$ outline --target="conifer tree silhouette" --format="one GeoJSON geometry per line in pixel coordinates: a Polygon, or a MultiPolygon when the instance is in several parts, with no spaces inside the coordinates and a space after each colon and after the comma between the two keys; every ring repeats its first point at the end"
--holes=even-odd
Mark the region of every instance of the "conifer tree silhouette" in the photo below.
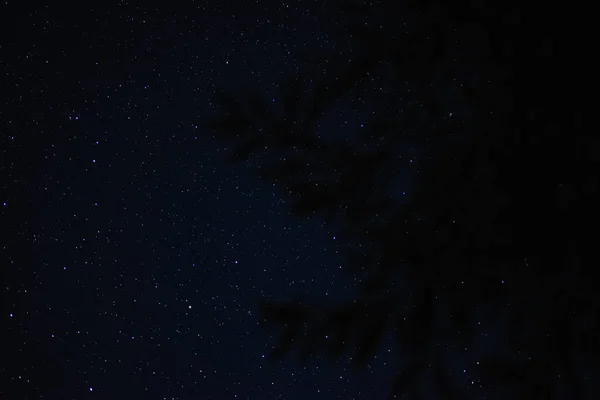
{"type": "Polygon", "coordinates": [[[447,6],[437,2],[379,2],[377,6],[357,1],[342,1],[343,31],[352,45],[351,52],[316,61],[314,70],[304,71],[283,88],[283,115],[274,111],[256,90],[242,100],[221,92],[215,96],[225,113],[206,122],[222,138],[237,142],[230,159],[235,162],[260,154],[262,162],[258,173],[285,189],[292,201],[292,210],[299,215],[321,216],[338,229],[340,239],[362,244],[350,258],[349,270],[361,283],[361,293],[349,302],[328,306],[316,299],[260,300],[261,321],[281,328],[281,336],[271,357],[284,357],[296,349],[303,358],[323,353],[335,358],[349,353],[356,365],[365,365],[379,348],[382,338],[392,330],[406,367],[397,373],[389,398],[420,398],[419,376],[430,376],[442,398],[468,398],[468,394],[452,384],[444,363],[444,348],[472,345],[478,332],[472,316],[483,311],[488,321],[507,315],[505,336],[511,351],[483,359],[473,368],[492,399],[497,388],[506,388],[516,399],[591,399],[598,389],[590,374],[598,372],[599,291],[593,279],[595,221],[588,212],[597,200],[598,141],[583,131],[583,113],[577,100],[564,104],[548,94],[549,77],[562,96],[573,96],[575,84],[567,85],[555,77],[564,31],[554,36],[542,22],[533,28],[534,12],[505,3],[495,8],[487,2],[468,1],[447,6]],[[322,139],[315,130],[320,118],[342,98],[370,98],[375,115],[352,141],[322,139]],[[408,201],[402,203],[389,194],[397,171],[415,170],[416,184],[408,201]],[[398,156],[398,150],[408,141],[420,151],[414,163],[398,156]],[[379,77],[383,94],[374,98],[374,77],[379,77]],[[447,93],[458,87],[461,95],[448,100],[447,93]]]}

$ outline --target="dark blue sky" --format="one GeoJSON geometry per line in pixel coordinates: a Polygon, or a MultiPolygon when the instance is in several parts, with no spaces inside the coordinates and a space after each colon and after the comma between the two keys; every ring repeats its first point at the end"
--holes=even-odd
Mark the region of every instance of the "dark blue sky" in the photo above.
{"type": "MultiPolygon", "coordinates": [[[[200,131],[198,125],[216,110],[209,100],[217,87],[240,92],[255,87],[276,104],[277,85],[302,67],[302,50],[316,57],[336,50],[332,13],[321,3],[215,3],[210,6],[162,7],[126,5],[75,10],[53,4],[19,5],[10,3],[1,5],[4,30],[0,60],[2,76],[0,192],[3,243],[2,362],[0,366],[1,397],[62,399],[107,398],[289,399],[376,398],[387,392],[393,371],[385,348],[364,374],[353,371],[346,362],[311,361],[303,365],[290,360],[271,365],[264,359],[275,339],[258,328],[256,302],[261,295],[284,299],[297,292],[339,300],[353,291],[353,281],[343,279],[344,260],[336,241],[321,221],[290,216],[282,193],[258,178],[253,164],[229,165],[224,162],[227,145],[200,131]]],[[[344,115],[330,117],[330,124],[343,123],[344,115]]]]}

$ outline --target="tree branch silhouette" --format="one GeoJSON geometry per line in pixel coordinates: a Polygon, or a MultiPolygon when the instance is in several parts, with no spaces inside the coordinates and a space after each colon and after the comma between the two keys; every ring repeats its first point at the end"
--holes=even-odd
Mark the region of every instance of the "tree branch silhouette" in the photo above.
{"type": "Polygon", "coordinates": [[[362,282],[358,296],[350,301],[329,306],[306,299],[287,301],[262,300],[259,305],[261,322],[281,327],[281,337],[271,357],[281,358],[298,348],[302,357],[323,353],[336,358],[348,353],[359,367],[373,358],[387,332],[392,331],[406,367],[398,372],[389,397],[419,396],[418,381],[433,366],[433,380],[443,398],[466,398],[445,372],[443,356],[438,345],[469,347],[476,338],[475,312],[483,309],[490,319],[508,312],[507,334],[509,346],[519,357],[489,356],[473,367],[485,387],[512,386],[516,399],[554,398],[566,390],[572,399],[588,399],[581,354],[597,364],[600,344],[592,332],[598,329],[599,291],[591,279],[592,241],[575,221],[592,229],[584,214],[596,200],[597,178],[590,166],[596,159],[597,142],[582,133],[578,110],[562,107],[563,121],[556,118],[557,108],[540,88],[539,69],[549,60],[528,54],[539,38],[526,32],[527,12],[506,7],[495,14],[483,13],[477,2],[449,8],[435,2],[406,3],[406,18],[412,21],[410,30],[397,23],[383,30],[368,21],[399,17],[388,1],[367,9],[363,2],[344,1],[341,7],[349,22],[342,27],[354,51],[332,56],[326,63],[328,72],[322,75],[322,63],[283,86],[283,115],[277,114],[255,90],[243,102],[223,92],[215,96],[225,113],[205,124],[224,138],[236,141],[230,160],[235,163],[254,155],[261,155],[260,175],[278,184],[289,196],[293,213],[308,216],[320,215],[338,229],[340,238],[364,245],[349,258],[349,270],[362,282]],[[367,97],[382,66],[393,72],[386,83],[387,92],[369,105],[378,112],[353,141],[325,140],[315,132],[320,118],[343,97],[367,97]],[[415,169],[418,181],[408,202],[400,204],[387,193],[398,170],[415,169]],[[441,94],[458,80],[468,106],[460,118],[451,116],[441,94]],[[407,141],[415,144],[422,154],[414,166],[398,156],[398,148],[407,141]],[[567,148],[572,151],[569,166],[554,160],[567,148]],[[436,318],[439,309],[446,310],[446,321],[436,318]]]}

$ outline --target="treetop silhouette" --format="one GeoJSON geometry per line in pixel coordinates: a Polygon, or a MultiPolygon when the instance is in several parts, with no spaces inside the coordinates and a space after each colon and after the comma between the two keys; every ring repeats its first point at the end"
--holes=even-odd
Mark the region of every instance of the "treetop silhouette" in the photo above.
{"type": "Polygon", "coordinates": [[[260,300],[261,321],[281,328],[281,335],[272,357],[284,357],[296,348],[303,357],[324,353],[335,358],[349,354],[357,365],[364,365],[373,357],[386,333],[393,332],[406,369],[399,371],[389,395],[419,397],[418,376],[431,376],[443,398],[465,398],[445,371],[443,351],[453,346],[469,347],[479,332],[472,316],[482,312],[484,323],[508,315],[505,333],[510,352],[487,357],[472,367],[492,396],[496,387],[512,387],[517,398],[553,399],[566,392],[573,399],[583,399],[593,389],[583,376],[598,367],[599,341],[593,332],[598,330],[599,291],[591,277],[594,254],[591,232],[594,227],[587,213],[596,199],[598,142],[582,131],[582,114],[576,104],[558,106],[543,87],[555,58],[544,49],[559,39],[532,31],[529,11],[507,7],[490,14],[478,2],[466,2],[451,7],[434,2],[406,3],[402,10],[386,1],[371,7],[362,2],[344,1],[341,7],[346,20],[343,29],[352,50],[315,63],[315,69],[304,71],[283,87],[283,114],[274,111],[256,90],[243,101],[223,92],[215,95],[224,112],[205,124],[223,138],[236,142],[230,161],[237,162],[259,154],[259,174],[280,186],[292,201],[291,210],[298,215],[322,216],[338,230],[339,239],[359,244],[348,257],[349,272],[361,283],[357,297],[336,306],[301,297],[290,301],[260,300]],[[376,112],[349,141],[317,134],[319,120],[343,98],[360,99],[376,112]],[[412,171],[416,182],[407,201],[400,202],[390,195],[390,186],[401,171],[412,171]],[[409,142],[420,154],[410,161],[398,156],[398,151],[409,142]],[[449,102],[447,93],[459,93],[449,102]]]}

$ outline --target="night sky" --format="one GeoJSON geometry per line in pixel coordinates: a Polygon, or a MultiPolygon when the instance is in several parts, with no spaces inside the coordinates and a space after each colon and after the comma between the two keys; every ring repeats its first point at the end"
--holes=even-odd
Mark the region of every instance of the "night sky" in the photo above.
{"type": "MultiPolygon", "coordinates": [[[[277,106],[280,84],[307,66],[308,60],[340,51],[346,46],[337,36],[336,4],[322,1],[276,2],[262,1],[236,1],[155,6],[124,2],[72,8],[60,5],[10,1],[0,4],[0,230],[1,234],[0,399],[378,399],[386,396],[398,365],[389,338],[363,372],[354,369],[347,360],[332,361],[318,358],[301,363],[292,357],[272,363],[265,357],[275,344],[275,336],[259,327],[256,304],[261,295],[281,300],[297,293],[341,300],[353,294],[357,283],[345,277],[345,247],[321,218],[300,218],[290,213],[285,194],[255,173],[259,158],[236,164],[227,163],[228,144],[202,129],[202,121],[219,111],[211,99],[218,88],[239,94],[254,88],[277,106]]],[[[456,384],[478,393],[481,388],[464,367],[491,346],[499,350],[493,327],[482,334],[471,353],[456,348],[451,371],[456,384]]],[[[361,115],[342,105],[320,123],[323,133],[334,127],[361,126],[361,115]]],[[[409,171],[398,178],[398,197],[409,196],[415,181],[409,171]]],[[[469,110],[449,87],[453,112],[468,120],[469,110]]],[[[416,153],[409,145],[404,150],[409,158],[416,153]]]]}
{"type": "Polygon", "coordinates": [[[215,111],[210,99],[216,88],[239,89],[258,87],[268,93],[277,93],[277,84],[297,71],[301,51],[326,52],[335,49],[333,21],[322,2],[297,4],[237,2],[169,8],[167,3],[159,8],[122,4],[118,7],[69,9],[52,5],[28,6],[10,2],[2,5],[3,30],[0,64],[2,75],[1,199],[2,253],[2,350],[0,397],[61,399],[108,398],[291,399],[372,398],[387,392],[391,375],[383,353],[366,374],[353,372],[346,363],[318,362],[269,364],[264,358],[274,343],[257,325],[256,302],[261,294],[281,298],[292,293],[344,296],[353,285],[337,281],[344,263],[335,241],[321,221],[290,216],[283,197],[246,165],[226,165],[224,144],[197,130],[201,121],[215,111]]]}

